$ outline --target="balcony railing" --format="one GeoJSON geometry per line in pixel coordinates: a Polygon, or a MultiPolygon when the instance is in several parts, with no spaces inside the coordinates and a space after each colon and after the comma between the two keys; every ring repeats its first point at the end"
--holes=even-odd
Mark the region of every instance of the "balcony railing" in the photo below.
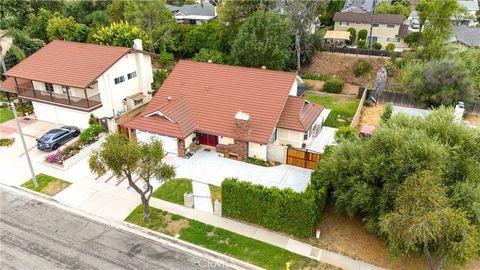
{"type": "Polygon", "coordinates": [[[17,87],[19,95],[19,97],[29,99],[41,101],[46,101],[52,103],[61,104],[70,107],[75,107],[89,110],[98,107],[100,107],[101,103],[100,94],[84,97],[80,97],[64,94],[60,94],[52,92],[21,87],[17,87]]]}

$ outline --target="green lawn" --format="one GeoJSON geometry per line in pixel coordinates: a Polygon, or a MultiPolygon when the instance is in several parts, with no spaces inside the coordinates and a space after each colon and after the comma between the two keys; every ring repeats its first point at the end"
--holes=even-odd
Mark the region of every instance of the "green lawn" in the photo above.
{"type": "Polygon", "coordinates": [[[26,182],[22,184],[22,186],[31,190],[45,194],[51,196],[53,196],[70,185],[71,185],[71,183],[51,176],[44,174],[39,174],[36,176],[38,184],[38,186],[36,189],[34,186],[33,180],[31,179],[26,182]]]}
{"type": "Polygon", "coordinates": [[[269,244],[234,233],[229,231],[192,220],[157,209],[151,207],[151,221],[148,222],[143,219],[143,206],[139,205],[124,221],[164,233],[175,235],[179,234],[179,238],[183,240],[227,255],[259,266],[268,269],[285,269],[286,262],[292,262],[291,269],[303,269],[308,268],[315,269],[319,264],[315,261],[269,244]]]}
{"type": "Polygon", "coordinates": [[[221,188],[222,187],[209,184],[208,186],[209,186],[211,196],[212,204],[213,206],[214,201],[217,200],[221,201],[221,188]]]}
{"type": "Polygon", "coordinates": [[[14,114],[13,113],[10,109],[6,108],[0,108],[0,123],[1,123],[5,122],[14,118],[14,114]]]}
{"type": "Polygon", "coordinates": [[[192,184],[192,180],[184,178],[179,178],[170,180],[163,184],[157,189],[154,192],[152,196],[156,198],[168,201],[177,204],[184,205],[184,192],[193,192],[192,184]]]}
{"type": "Polygon", "coordinates": [[[332,110],[325,122],[325,126],[333,127],[338,128],[338,127],[350,125],[359,104],[359,100],[356,99],[340,98],[328,96],[322,97],[309,94],[305,94],[305,98],[310,101],[316,103],[324,105],[328,109],[332,110]]]}

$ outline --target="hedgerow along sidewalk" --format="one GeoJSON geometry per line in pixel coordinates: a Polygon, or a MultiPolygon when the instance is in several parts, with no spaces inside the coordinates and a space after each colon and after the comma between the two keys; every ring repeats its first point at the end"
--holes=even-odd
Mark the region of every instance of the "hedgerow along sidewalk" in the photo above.
{"type": "Polygon", "coordinates": [[[217,216],[158,199],[152,198],[150,204],[152,207],[156,208],[191,219],[248,237],[285,249],[289,251],[309,258],[348,270],[379,270],[383,268],[333,252],[318,248],[299,241],[279,233],[260,228],[233,220],[217,216]]]}

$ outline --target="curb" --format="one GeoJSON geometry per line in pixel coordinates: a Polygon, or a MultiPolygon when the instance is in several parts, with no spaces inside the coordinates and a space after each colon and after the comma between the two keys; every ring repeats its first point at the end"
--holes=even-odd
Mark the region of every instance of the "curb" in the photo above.
{"type": "Polygon", "coordinates": [[[65,205],[46,195],[34,192],[26,188],[6,185],[0,183],[0,189],[33,199],[49,205],[89,219],[125,232],[131,233],[139,236],[194,255],[200,258],[213,262],[214,266],[224,266],[244,270],[259,270],[263,268],[251,264],[228,256],[190,243],[170,236],[141,227],[140,226],[123,221],[118,221],[102,217],[65,205]]]}

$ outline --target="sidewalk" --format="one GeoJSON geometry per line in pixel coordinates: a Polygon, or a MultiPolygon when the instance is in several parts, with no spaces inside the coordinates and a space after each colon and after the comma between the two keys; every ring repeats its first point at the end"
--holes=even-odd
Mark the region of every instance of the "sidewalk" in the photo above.
{"type": "MultiPolygon", "coordinates": [[[[90,173],[86,159],[65,171],[47,166],[40,162],[34,162],[35,174],[43,173],[72,182],[70,186],[53,197],[56,200],[63,204],[85,212],[91,214],[118,221],[123,221],[135,207],[141,203],[138,194],[131,189],[127,188],[125,182],[118,185],[112,180],[106,183],[90,173]]],[[[358,270],[382,269],[368,263],[315,247],[309,245],[288,237],[284,235],[225,218],[216,216],[202,211],[188,208],[154,198],[151,198],[151,206],[160,209],[224,229],[283,248],[292,252],[345,269],[358,270]]],[[[0,152],[0,171],[0,183],[13,186],[19,186],[31,177],[25,158],[10,155],[3,148],[0,152]]],[[[210,198],[208,199],[209,204],[211,208],[210,198]]],[[[209,185],[203,184],[207,189],[209,185]]],[[[155,188],[159,185],[155,184],[155,188]]]]}

